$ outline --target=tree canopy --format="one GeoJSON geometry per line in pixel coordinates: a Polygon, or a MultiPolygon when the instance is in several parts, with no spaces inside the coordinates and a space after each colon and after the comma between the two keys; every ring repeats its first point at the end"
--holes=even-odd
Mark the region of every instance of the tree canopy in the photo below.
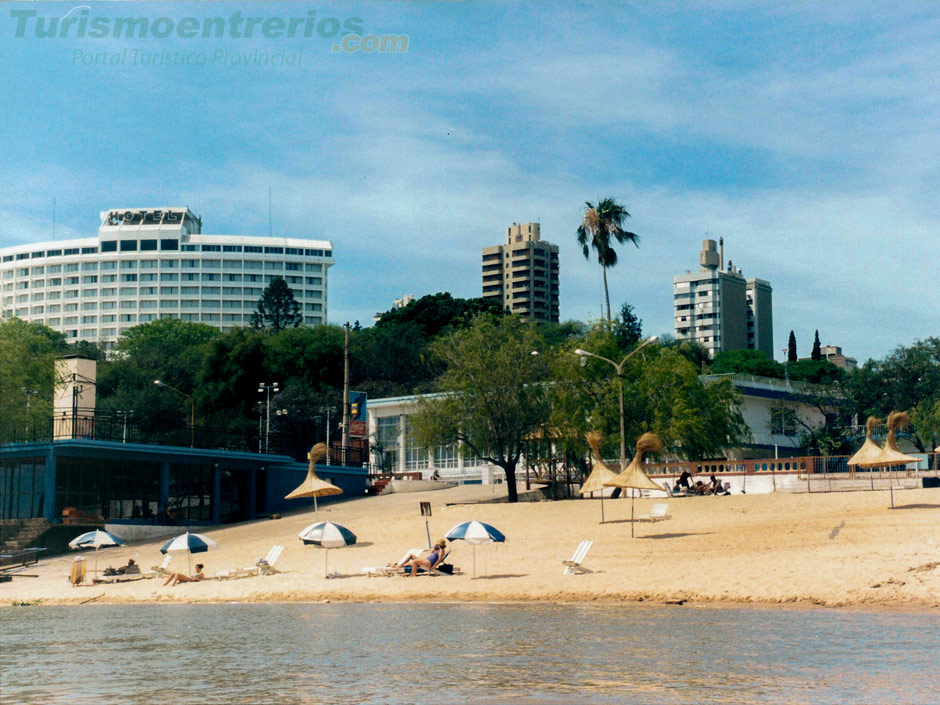
{"type": "Polygon", "coordinates": [[[534,325],[524,323],[516,317],[495,318],[481,314],[466,328],[444,336],[432,346],[447,368],[439,380],[439,389],[445,393],[440,396],[422,398],[418,411],[410,420],[417,442],[426,446],[460,444],[462,451],[492,463],[505,471],[510,503],[517,501],[516,470],[528,438],[544,427],[548,417],[545,382],[546,369],[532,353],[540,343],[534,325]]]}
{"type": "Polygon", "coordinates": [[[468,299],[456,298],[446,291],[431,295],[427,295],[410,302],[406,306],[383,313],[379,321],[375,324],[375,328],[387,328],[399,325],[410,324],[416,325],[427,338],[433,338],[449,327],[458,327],[466,325],[476,316],[482,313],[498,316],[504,313],[500,301],[493,298],[472,298],[468,299]]]}
{"type": "Polygon", "coordinates": [[[292,291],[282,277],[276,276],[271,281],[262,294],[258,302],[257,308],[251,317],[251,326],[258,329],[266,328],[276,333],[286,328],[298,327],[303,321],[300,305],[295,299],[292,291]]]}

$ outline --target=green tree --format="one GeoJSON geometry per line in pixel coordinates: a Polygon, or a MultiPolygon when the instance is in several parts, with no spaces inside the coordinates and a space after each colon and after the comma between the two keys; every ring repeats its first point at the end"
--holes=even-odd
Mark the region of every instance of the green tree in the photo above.
{"type": "Polygon", "coordinates": [[[251,325],[258,330],[266,328],[275,333],[287,328],[299,326],[303,320],[299,304],[295,299],[292,291],[282,277],[274,277],[264,291],[258,302],[256,311],[251,315],[251,325]]]}
{"type": "Polygon", "coordinates": [[[911,412],[911,418],[922,450],[931,451],[940,444],[940,395],[932,400],[926,399],[917,404],[911,412]]]}
{"type": "Polygon", "coordinates": [[[811,360],[816,361],[822,360],[821,351],[821,347],[819,338],[818,329],[815,332],[814,341],[811,353],[811,360]]]}
{"type": "Polygon", "coordinates": [[[796,339],[795,334],[792,329],[789,334],[788,343],[787,362],[794,362],[798,359],[796,339]]]}
{"type": "MultiPolygon", "coordinates": [[[[648,430],[660,435],[666,447],[683,456],[693,458],[712,457],[727,448],[738,446],[750,436],[740,411],[741,397],[727,379],[703,383],[697,366],[677,346],[649,345],[629,359],[624,368],[625,431],[629,455],[637,438],[648,430]]],[[[583,338],[558,351],[552,359],[551,428],[555,431],[560,447],[586,449],[585,434],[590,430],[600,431],[604,437],[601,451],[614,457],[619,454],[619,390],[613,368],[605,362],[588,358],[583,368],[573,352],[576,346],[614,361],[622,360],[631,349],[620,348],[615,335],[604,326],[593,326],[583,338]]]]}
{"type": "Polygon", "coordinates": [[[0,396],[3,400],[2,420],[3,432],[0,436],[0,440],[17,438],[21,439],[28,423],[31,431],[43,427],[51,419],[55,380],[55,357],[68,353],[68,347],[62,335],[41,324],[25,322],[18,318],[11,318],[0,322],[0,396]]]}
{"type": "Polygon", "coordinates": [[[433,387],[434,381],[442,371],[442,367],[429,352],[429,342],[419,325],[413,322],[379,326],[360,331],[350,338],[350,376],[354,388],[366,392],[372,397],[398,396],[429,392],[433,387]]]}
{"type": "Polygon", "coordinates": [[[533,325],[525,324],[515,317],[495,318],[483,315],[476,318],[469,327],[441,337],[431,346],[447,367],[438,386],[446,395],[421,398],[418,412],[410,418],[417,442],[426,446],[460,444],[463,451],[500,467],[505,472],[510,502],[517,502],[516,471],[527,438],[543,428],[548,418],[544,380],[545,368],[531,352],[540,344],[533,325]]]}
{"type": "Polygon", "coordinates": [[[789,378],[794,381],[801,381],[825,385],[832,385],[841,381],[845,375],[845,371],[827,360],[822,360],[803,359],[788,364],[789,378]]]}
{"type": "Polygon", "coordinates": [[[174,392],[156,387],[153,382],[158,379],[194,397],[198,416],[200,405],[201,371],[212,342],[223,336],[217,328],[200,323],[182,321],[174,318],[165,318],[133,327],[117,340],[112,358],[98,363],[98,396],[100,409],[116,409],[132,412],[133,424],[144,433],[167,427],[176,427],[189,420],[190,412],[187,400],[174,392]]]}
{"type": "Polygon", "coordinates": [[[602,268],[607,322],[612,322],[606,270],[616,265],[618,260],[617,254],[613,247],[614,242],[623,244],[629,241],[638,247],[639,236],[623,229],[626,219],[630,216],[625,207],[612,198],[605,198],[595,205],[586,201],[581,225],[577,229],[577,242],[581,245],[584,256],[588,260],[591,250],[596,251],[598,262],[602,268]]]}
{"type": "Polygon", "coordinates": [[[712,363],[711,371],[716,374],[739,373],[780,379],[784,377],[783,365],[775,361],[759,350],[730,350],[717,353],[712,363]]]}
{"type": "MultiPolygon", "coordinates": [[[[870,360],[847,376],[846,386],[861,419],[873,415],[884,418],[891,410],[911,410],[913,419],[930,418],[920,415],[929,411],[940,398],[940,337],[930,337],[916,342],[909,346],[899,346],[882,360],[870,360]],[[913,412],[920,410],[919,414],[913,412]]],[[[918,430],[917,439],[921,438],[918,430]]]]}
{"type": "Polygon", "coordinates": [[[633,306],[628,303],[624,303],[621,308],[618,318],[613,328],[618,344],[623,350],[635,346],[642,338],[642,321],[635,315],[633,306]]]}
{"type": "Polygon", "coordinates": [[[503,315],[502,304],[495,298],[476,298],[466,299],[456,298],[447,292],[440,292],[435,294],[423,296],[401,308],[385,312],[374,327],[381,328],[411,323],[417,326],[429,340],[433,338],[449,327],[463,327],[469,325],[474,318],[482,313],[498,316],[503,315]]]}

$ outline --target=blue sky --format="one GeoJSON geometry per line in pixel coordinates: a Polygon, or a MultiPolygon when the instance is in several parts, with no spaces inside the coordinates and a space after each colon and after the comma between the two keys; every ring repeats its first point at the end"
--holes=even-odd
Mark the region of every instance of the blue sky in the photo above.
{"type": "Polygon", "coordinates": [[[329,320],[367,322],[399,296],[447,291],[466,297],[480,295],[480,248],[499,243],[511,222],[541,221],[543,238],[561,246],[561,318],[597,319],[604,299],[599,267],[575,246],[582,202],[613,195],[626,205],[641,247],[621,247],[621,263],[609,272],[612,306],[632,302],[650,335],[672,331],[672,275],[696,268],[702,238],[724,236],[726,260],[773,284],[775,349],[783,349],[793,328],[802,354],[808,354],[814,333],[862,361],[940,331],[940,8],[933,2],[727,3],[448,3],[193,3],[3,2],[0,18],[0,246],[51,239],[53,197],[59,238],[95,235],[99,211],[110,207],[188,205],[203,217],[205,233],[268,234],[268,188],[273,192],[273,234],[333,240],[337,263],[330,271],[329,320]],[[41,17],[169,17],[275,17],[358,18],[364,33],[408,35],[405,53],[332,52],[338,37],[109,38],[34,37],[34,23],[18,38],[16,12],[31,10],[41,17]],[[258,53],[303,52],[294,66],[231,65],[213,58],[258,53]],[[133,51],[205,55],[206,65],[134,65],[133,51]],[[100,55],[126,57],[117,65],[100,65],[100,55]]]}

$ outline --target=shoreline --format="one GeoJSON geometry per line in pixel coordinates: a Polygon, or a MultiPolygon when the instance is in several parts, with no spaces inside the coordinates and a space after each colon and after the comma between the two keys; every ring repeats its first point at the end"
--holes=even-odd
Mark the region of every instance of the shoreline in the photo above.
{"type": "MultiPolygon", "coordinates": [[[[744,495],[671,499],[667,521],[635,523],[636,538],[630,538],[630,500],[606,500],[606,523],[600,524],[600,503],[594,499],[512,504],[480,503],[493,497],[493,487],[466,486],[445,490],[359,498],[323,507],[318,518],[344,524],[359,537],[356,545],[329,551],[329,569],[340,574],[337,579],[326,580],[323,549],[301,545],[296,533],[314,521],[314,511],[298,510],[275,519],[206,528],[221,549],[192,557],[207,566],[207,575],[251,565],[275,544],[286,546],[275,575],[164,586],[162,577],[112,584],[71,587],[66,579],[75,553],[52,557],[24,570],[38,578],[16,578],[0,585],[0,607],[97,604],[352,603],[389,604],[516,604],[854,610],[883,613],[934,613],[940,610],[940,494],[932,488],[894,492],[896,509],[889,508],[889,492],[744,495]],[[450,562],[462,568],[461,575],[411,578],[363,576],[362,567],[384,565],[410,547],[422,546],[444,534],[450,527],[469,518],[489,522],[507,535],[507,543],[473,547],[452,541],[450,562]],[[591,573],[563,576],[563,563],[583,539],[595,542],[583,564],[591,573]],[[418,505],[430,500],[434,513],[426,528],[418,505]],[[478,578],[470,578],[475,558],[478,578]]],[[[109,565],[121,565],[138,553],[141,566],[160,564],[162,539],[99,552],[99,572],[109,565]]],[[[658,499],[636,499],[636,515],[647,514],[658,499]]],[[[169,569],[187,570],[187,556],[174,557],[169,569]]]]}

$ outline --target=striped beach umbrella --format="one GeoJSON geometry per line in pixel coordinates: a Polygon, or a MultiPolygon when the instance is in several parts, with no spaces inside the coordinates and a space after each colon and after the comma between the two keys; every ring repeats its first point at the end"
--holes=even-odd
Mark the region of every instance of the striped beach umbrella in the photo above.
{"type": "Polygon", "coordinates": [[[326,549],[324,577],[328,577],[328,559],[329,549],[342,547],[355,544],[358,538],[350,530],[343,526],[332,522],[317,522],[305,528],[298,534],[298,538],[306,545],[314,545],[326,549]]]}
{"type": "Polygon", "coordinates": [[[445,536],[449,540],[463,540],[473,545],[473,577],[476,578],[475,557],[475,551],[476,545],[494,542],[500,543],[505,542],[505,536],[492,525],[473,520],[458,524],[451,528],[445,536]]]}
{"type": "Polygon", "coordinates": [[[188,555],[190,573],[192,572],[191,567],[191,555],[194,553],[200,553],[218,549],[219,548],[216,542],[204,535],[187,532],[184,534],[176,537],[167,542],[160,548],[160,552],[164,554],[169,553],[187,553],[188,555]]]}
{"type": "Polygon", "coordinates": [[[72,540],[69,544],[70,548],[75,549],[82,549],[95,548],[95,574],[97,574],[97,553],[100,548],[126,545],[122,539],[112,533],[102,530],[96,530],[84,533],[72,540]]]}

